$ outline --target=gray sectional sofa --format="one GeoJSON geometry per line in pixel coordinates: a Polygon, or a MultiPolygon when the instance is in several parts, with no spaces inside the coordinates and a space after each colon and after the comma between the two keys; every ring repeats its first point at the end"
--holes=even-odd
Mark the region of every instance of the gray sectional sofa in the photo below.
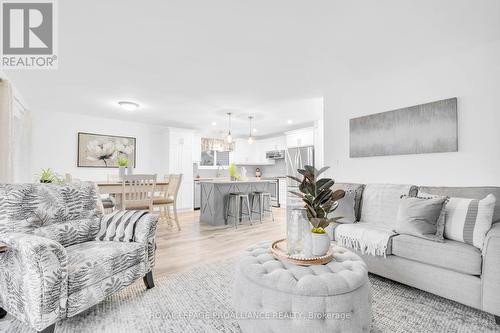
{"type": "MultiPolygon", "coordinates": [[[[493,216],[493,224],[486,237],[482,250],[468,244],[447,239],[443,243],[408,235],[396,235],[392,237],[388,245],[386,257],[359,254],[365,261],[371,273],[438,295],[484,311],[493,314],[497,323],[500,324],[500,187],[442,187],[403,185],[388,185],[394,187],[395,191],[389,191],[385,198],[381,200],[372,196],[363,196],[367,185],[343,183],[335,187],[355,190],[357,194],[355,208],[356,219],[362,223],[373,218],[374,214],[390,223],[392,219],[396,219],[397,207],[401,194],[412,196],[422,193],[453,197],[478,199],[482,199],[491,193],[497,198],[493,216]],[[374,213],[376,206],[380,211],[374,213]]],[[[333,230],[331,237],[335,239],[333,230]]]]}

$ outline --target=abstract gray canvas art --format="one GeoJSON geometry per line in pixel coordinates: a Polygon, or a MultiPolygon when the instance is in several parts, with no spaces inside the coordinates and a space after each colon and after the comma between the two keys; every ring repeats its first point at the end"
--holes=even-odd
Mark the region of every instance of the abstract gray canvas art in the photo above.
{"type": "Polygon", "coordinates": [[[350,157],[362,157],[392,155],[415,154],[446,152],[458,152],[457,117],[457,97],[424,104],[395,110],[356,118],[350,119],[350,157]]]}

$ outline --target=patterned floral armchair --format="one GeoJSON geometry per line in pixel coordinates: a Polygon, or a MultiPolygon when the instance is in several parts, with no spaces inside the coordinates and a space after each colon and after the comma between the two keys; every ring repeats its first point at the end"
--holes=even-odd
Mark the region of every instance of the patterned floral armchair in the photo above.
{"type": "Polygon", "coordinates": [[[148,289],[154,287],[152,273],[155,251],[155,234],[158,217],[143,211],[119,211],[103,216],[100,209],[96,187],[91,183],[61,185],[45,184],[0,184],[0,242],[7,244],[7,251],[0,253],[0,317],[5,316],[7,312],[38,331],[53,332],[56,322],[64,318],[73,316],[104,300],[107,296],[121,290],[142,276],[148,289]]]}

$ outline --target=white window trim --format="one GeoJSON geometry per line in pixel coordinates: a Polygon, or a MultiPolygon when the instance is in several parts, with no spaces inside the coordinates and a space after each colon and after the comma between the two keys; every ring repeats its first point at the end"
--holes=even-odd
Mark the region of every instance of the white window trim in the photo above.
{"type": "MultiPolygon", "coordinates": [[[[198,169],[212,169],[216,170],[218,169],[225,170],[229,169],[230,165],[233,161],[233,153],[231,150],[229,153],[229,164],[228,166],[224,166],[210,165],[211,166],[205,165],[201,165],[201,162],[197,162],[198,166],[198,169]]],[[[214,163],[217,163],[217,157],[216,159],[217,154],[215,154],[214,161],[214,163]]]]}

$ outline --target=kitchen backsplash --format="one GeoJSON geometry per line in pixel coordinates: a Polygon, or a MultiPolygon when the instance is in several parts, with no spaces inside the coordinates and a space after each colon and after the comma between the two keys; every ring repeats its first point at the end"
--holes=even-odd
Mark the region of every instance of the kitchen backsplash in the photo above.
{"type": "MultiPolygon", "coordinates": [[[[238,165],[238,171],[243,166],[247,169],[247,176],[251,177],[255,176],[255,171],[258,166],[262,173],[262,177],[267,177],[286,176],[286,164],[284,159],[280,159],[275,161],[277,162],[273,165],[266,165],[260,166],[250,165],[238,165]]],[[[198,174],[202,178],[209,178],[217,176],[217,169],[199,169],[196,163],[193,166],[193,174],[195,178],[198,174]]],[[[228,169],[222,169],[218,171],[220,177],[229,177],[228,169]]]]}

